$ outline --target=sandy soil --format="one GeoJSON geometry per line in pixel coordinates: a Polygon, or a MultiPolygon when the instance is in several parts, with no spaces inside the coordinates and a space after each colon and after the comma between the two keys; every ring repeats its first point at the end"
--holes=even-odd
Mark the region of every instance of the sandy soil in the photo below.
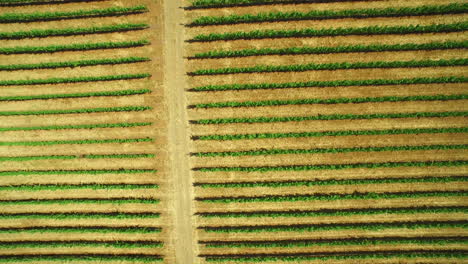
{"type": "Polygon", "coordinates": [[[185,264],[196,263],[197,247],[195,243],[196,239],[196,235],[193,226],[193,204],[191,201],[194,196],[191,181],[190,167],[187,153],[189,152],[188,135],[188,118],[185,110],[187,104],[184,92],[185,86],[185,79],[183,78],[185,70],[185,66],[183,61],[184,39],[184,29],[180,22],[183,21],[184,13],[180,7],[184,5],[182,0],[175,1],[165,1],[164,7],[165,29],[165,92],[167,95],[167,104],[169,116],[168,135],[170,155],[169,160],[170,164],[171,182],[173,188],[172,205],[173,210],[172,214],[174,226],[172,232],[172,241],[175,252],[175,259],[170,263],[185,264]]]}
{"type": "Polygon", "coordinates": [[[307,171],[297,171],[269,172],[222,172],[210,173],[198,171],[194,171],[194,177],[197,182],[241,182],[264,181],[281,181],[286,179],[291,180],[333,179],[338,176],[341,179],[346,178],[355,179],[371,177],[376,178],[394,177],[441,176],[464,176],[468,171],[468,166],[461,166],[459,167],[422,167],[418,168],[412,167],[387,168],[369,169],[345,169],[337,171],[333,170],[307,171]]]}
{"type": "MultiPolygon", "coordinates": [[[[320,238],[327,239],[341,238],[358,237],[382,237],[382,231],[348,230],[339,230],[341,231],[333,232],[326,231],[318,232],[266,232],[260,235],[257,233],[241,233],[237,234],[221,233],[209,233],[204,231],[200,231],[200,238],[204,240],[229,240],[233,241],[244,240],[257,240],[261,237],[265,239],[271,238],[272,235],[279,239],[316,239],[320,238]]],[[[446,236],[455,236],[460,234],[464,230],[460,228],[446,229],[437,229],[432,228],[421,230],[405,229],[391,229],[385,232],[385,236],[408,236],[413,237],[417,234],[423,233],[429,233],[433,236],[443,235],[446,236]]]]}
{"type": "Polygon", "coordinates": [[[347,62],[351,63],[358,62],[374,62],[377,55],[380,61],[399,61],[422,60],[446,60],[464,58],[468,53],[464,50],[456,49],[454,50],[419,51],[382,52],[356,53],[322,54],[302,55],[285,55],[263,56],[253,56],[237,58],[233,61],[232,58],[208,59],[196,59],[189,62],[190,67],[187,71],[192,71],[202,69],[212,69],[213,65],[217,68],[242,67],[252,67],[258,65],[291,65],[298,64],[321,63],[340,63],[347,62]]]}
{"type": "MultiPolygon", "coordinates": [[[[319,105],[289,105],[285,106],[195,109],[186,110],[189,105],[214,102],[277,100],[316,98],[366,97],[461,94],[466,92],[465,84],[445,84],[309,88],[206,92],[184,92],[188,89],[206,85],[271,83],[342,80],[396,79],[422,77],[464,76],[467,67],[440,67],[399,69],[368,69],[282,73],[259,73],[186,77],[185,72],[201,69],[266,65],[371,61],[378,59],[384,61],[464,58],[468,53],[463,50],[415,51],[283,56],[257,56],[242,58],[191,60],[184,58],[198,52],[252,48],[381,44],[423,43],[451,40],[467,40],[465,33],[446,33],[372,36],[348,36],[222,41],[188,43],[184,41],[198,34],[245,31],[256,29],[290,29],[336,27],[361,27],[375,25],[425,25],[465,21],[466,15],[452,15],[392,18],[340,19],[183,28],[183,23],[187,23],[196,17],[278,11],[342,10],[357,8],[381,8],[397,6],[441,5],[454,2],[450,0],[403,1],[399,0],[271,5],[248,7],[202,9],[185,11],[181,7],[188,5],[186,0],[166,1],[143,0],[131,1],[116,0],[86,3],[86,9],[147,4],[154,13],[128,16],[57,21],[0,25],[0,32],[10,32],[34,29],[99,26],[131,22],[151,23],[151,29],[117,33],[0,41],[2,47],[35,46],[149,39],[153,44],[145,47],[29,55],[0,55],[1,65],[25,63],[67,61],[134,56],[149,56],[152,62],[121,65],[95,66],[69,69],[1,72],[0,80],[13,80],[60,77],[94,76],[150,72],[153,78],[137,80],[51,85],[9,86],[0,88],[0,96],[55,94],[151,88],[154,93],[133,96],[43,100],[0,103],[0,111],[22,111],[129,106],[153,106],[151,111],[29,116],[0,116],[0,127],[15,127],[132,122],[154,122],[150,127],[19,131],[0,132],[1,142],[60,140],[153,138],[155,142],[94,144],[68,144],[45,146],[0,146],[0,157],[42,155],[127,154],[155,153],[156,158],[124,159],[93,159],[21,161],[0,162],[3,171],[28,170],[55,170],[156,169],[158,173],[118,174],[105,174],[1,176],[1,185],[66,184],[143,184],[158,183],[160,189],[52,191],[0,191],[4,200],[30,199],[143,197],[161,199],[160,204],[114,204],[96,203],[0,205],[1,213],[132,212],[162,213],[160,219],[116,220],[97,219],[65,220],[0,220],[0,227],[67,226],[140,226],[163,227],[161,234],[68,233],[67,240],[145,240],[164,241],[163,249],[120,249],[76,247],[71,250],[66,248],[25,248],[10,250],[0,249],[0,254],[97,253],[151,253],[165,255],[165,263],[206,263],[198,254],[220,254],[275,253],[370,250],[364,246],[349,246],[292,248],[212,249],[196,243],[201,240],[216,241],[333,238],[403,236],[407,237],[460,236],[466,230],[456,228],[428,229],[352,230],[307,232],[215,233],[205,232],[201,227],[271,224],[351,223],[438,220],[463,221],[466,217],[461,213],[327,217],[238,218],[204,218],[196,216],[197,212],[239,212],[365,208],[398,208],[408,206],[468,206],[465,197],[444,197],[348,200],[283,202],[211,203],[201,201],[196,198],[283,195],[311,195],[322,193],[454,191],[465,191],[465,182],[405,184],[371,184],[304,187],[207,188],[193,187],[192,182],[246,182],[325,179],[400,178],[443,176],[466,176],[468,166],[448,167],[411,167],[304,171],[260,172],[203,172],[190,169],[198,167],[243,166],[281,166],[303,164],[342,164],[349,163],[454,160],[466,160],[466,150],[447,150],[320,154],[255,156],[203,158],[189,156],[189,152],[205,152],[284,148],[325,148],[446,144],[466,144],[465,134],[432,134],[322,137],[220,141],[210,140],[190,140],[190,136],[221,134],[420,128],[466,127],[466,117],[345,120],[209,125],[189,125],[188,120],[240,117],[279,117],[333,114],[355,114],[468,111],[465,100],[319,105]]],[[[64,238],[62,233],[45,233],[39,234],[19,232],[1,237],[0,241],[18,241],[23,240],[50,241],[64,238]]],[[[465,249],[465,245],[408,245],[405,249],[465,249]]],[[[41,5],[21,7],[21,12],[48,11],[56,10],[57,6],[41,5]]],[[[60,11],[83,9],[83,3],[59,4],[60,11]]],[[[400,250],[401,246],[388,245],[369,247],[375,250],[400,250]]],[[[432,263],[433,259],[411,259],[400,263],[432,263]]],[[[0,13],[17,12],[18,8],[0,7],[0,13]]],[[[397,263],[392,259],[364,263],[397,263]]],[[[329,261],[334,264],[345,261],[329,261]]]]}
{"type": "Polygon", "coordinates": [[[237,74],[215,75],[209,77],[205,76],[190,76],[189,81],[190,87],[195,87],[209,85],[242,84],[274,83],[295,82],[306,82],[311,80],[320,81],[349,80],[389,79],[394,79],[434,77],[459,76],[463,76],[466,67],[460,66],[453,67],[421,68],[411,68],[411,70],[399,68],[385,69],[361,69],[339,70],[334,71],[324,70],[320,71],[290,72],[252,73],[237,74]]]}
{"type": "MultiPolygon", "coordinates": [[[[287,38],[281,39],[281,47],[312,46],[331,46],[352,45],[356,45],[360,44],[365,45],[379,43],[383,44],[426,43],[434,41],[455,41],[467,38],[463,32],[454,32],[452,33],[437,33],[415,34],[409,34],[404,37],[397,35],[369,36],[345,36],[323,37],[299,38],[287,38]]],[[[196,53],[200,52],[204,52],[212,50],[235,50],[253,48],[278,48],[277,42],[270,39],[262,39],[258,40],[242,40],[224,41],[202,42],[197,42],[191,43],[186,52],[186,56],[192,56],[196,53]]]]}
{"type": "Polygon", "coordinates": [[[398,245],[381,245],[343,246],[311,246],[307,247],[273,248],[209,248],[202,250],[202,254],[224,255],[233,254],[281,254],[308,253],[351,252],[363,252],[374,251],[375,253],[379,253],[379,251],[385,251],[400,250],[404,246],[405,250],[445,250],[449,249],[456,250],[464,250],[465,246],[461,243],[447,246],[443,245],[414,245],[410,244],[398,245]]]}
{"type": "MultiPolygon", "coordinates": [[[[346,114],[352,114],[356,115],[365,114],[405,113],[424,112],[437,112],[462,111],[467,109],[465,100],[427,101],[419,100],[421,101],[372,102],[354,103],[322,104],[287,104],[275,106],[232,107],[216,108],[198,108],[190,109],[189,113],[192,120],[203,119],[230,118],[234,117],[239,118],[270,117],[288,117],[292,116],[301,117],[321,115],[346,114]]],[[[260,102],[264,100],[254,101],[245,101],[247,102],[260,102]]],[[[310,97],[304,97],[300,99],[306,100],[310,97]]],[[[278,98],[280,101],[289,99],[278,98]]],[[[445,95],[445,93],[439,93],[438,95],[445,95]]],[[[464,93],[456,92],[456,95],[464,93]]],[[[397,97],[401,97],[399,94],[397,97]]]]}
{"type": "MultiPolygon", "coordinates": [[[[20,23],[15,29],[7,24],[0,25],[0,31],[12,32],[29,29],[86,27],[130,22],[135,23],[146,22],[152,25],[152,29],[132,32],[19,40],[0,40],[1,47],[57,45],[75,43],[92,43],[114,41],[150,40],[154,46],[109,50],[99,50],[83,52],[61,52],[50,54],[20,55],[1,55],[0,60],[4,65],[23,63],[68,61],[136,56],[152,57],[152,61],[143,63],[46,70],[2,72],[0,80],[38,79],[60,77],[97,76],[118,74],[151,72],[152,78],[137,80],[51,85],[17,86],[1,87],[0,96],[31,95],[112,91],[150,88],[154,93],[135,96],[40,100],[17,102],[2,102],[0,111],[21,111],[55,109],[73,109],[126,106],[133,105],[151,106],[155,110],[140,112],[121,112],[61,115],[23,116],[4,116],[0,119],[1,127],[23,127],[57,125],[95,124],[129,122],[153,122],[153,125],[119,129],[105,128],[97,129],[46,130],[1,132],[2,141],[25,141],[146,138],[153,138],[154,142],[115,144],[70,144],[30,147],[22,146],[0,147],[0,156],[62,155],[155,153],[155,158],[128,159],[76,160],[45,160],[1,163],[2,171],[29,170],[98,170],[130,168],[137,169],[156,169],[158,173],[116,174],[49,175],[9,176],[2,177],[2,185],[35,184],[78,184],[89,183],[106,184],[113,183],[142,184],[156,183],[160,185],[160,189],[110,190],[96,190],[86,189],[78,190],[21,192],[17,191],[1,191],[0,196],[11,200],[23,199],[78,198],[94,198],[141,197],[156,198],[162,201],[158,204],[107,203],[44,204],[0,205],[0,212],[7,213],[121,212],[161,213],[161,219],[139,219],[129,223],[129,220],[84,219],[76,221],[65,220],[11,221],[0,220],[0,226],[75,226],[126,226],[131,225],[163,227],[163,232],[159,234],[95,233],[91,234],[69,233],[65,239],[63,233],[37,234],[19,233],[1,237],[3,241],[72,239],[79,240],[93,239],[100,240],[150,240],[163,241],[166,247],[154,249],[131,249],[75,248],[71,251],[64,248],[55,249],[25,248],[10,251],[9,254],[79,253],[143,253],[160,254],[166,256],[165,263],[173,263],[173,247],[170,242],[171,222],[168,213],[169,190],[167,165],[166,112],[163,101],[165,97],[161,90],[163,81],[162,39],[159,34],[162,30],[162,17],[146,14],[124,17],[97,18],[78,20],[69,20],[33,23],[20,23]]],[[[62,11],[146,4],[151,10],[160,10],[161,2],[144,0],[127,3],[120,1],[93,2],[83,8],[84,3],[66,4],[60,5],[62,11]]],[[[57,10],[57,6],[44,5],[21,8],[23,12],[57,10]]],[[[2,8],[0,12],[18,11],[18,8],[2,8]]]]}
{"type": "Polygon", "coordinates": [[[462,191],[466,190],[465,184],[461,181],[457,182],[447,183],[418,183],[417,185],[413,184],[395,183],[384,184],[340,185],[328,186],[300,187],[283,187],[279,188],[265,187],[239,188],[197,188],[196,190],[197,198],[203,199],[207,198],[228,197],[258,197],[275,196],[308,195],[336,193],[348,194],[352,194],[356,192],[362,193],[371,190],[376,193],[384,193],[393,191],[406,192],[445,191],[462,191]]]}
{"type": "Polygon", "coordinates": [[[435,157],[430,160],[463,160],[466,155],[466,149],[462,150],[439,150],[417,151],[409,151],[375,152],[374,153],[364,152],[325,154],[304,154],[300,155],[294,154],[275,155],[255,156],[225,157],[215,157],[211,158],[201,157],[192,157],[191,160],[194,168],[205,167],[236,167],[241,164],[244,167],[278,166],[308,165],[333,164],[337,161],[344,164],[359,163],[374,163],[397,162],[415,162],[424,160],[428,157],[435,157]]]}
{"type": "Polygon", "coordinates": [[[466,118],[454,117],[445,118],[427,118],[389,119],[353,120],[310,121],[294,122],[277,123],[245,124],[211,126],[212,127],[208,134],[206,128],[210,126],[197,126],[196,133],[194,131],[194,136],[211,135],[227,135],[238,134],[240,128],[243,133],[249,134],[252,133],[273,133],[304,132],[336,131],[351,130],[385,130],[398,128],[400,129],[423,128],[452,128],[463,127],[466,123],[466,118]],[[237,125],[237,130],[233,127],[237,125]]]}
{"type": "Polygon", "coordinates": [[[425,134],[393,135],[359,136],[322,137],[312,138],[300,138],[268,139],[244,140],[230,141],[228,145],[223,141],[203,141],[201,140],[192,142],[192,150],[198,152],[211,152],[238,151],[258,149],[276,149],[280,148],[285,149],[303,149],[326,148],[364,147],[375,146],[395,146],[418,145],[445,144],[464,144],[466,140],[464,133],[442,133],[440,134],[425,134]],[[427,141],[427,136],[431,136],[431,142],[427,141]]]}
{"type": "Polygon", "coordinates": [[[267,89],[231,91],[209,91],[205,92],[199,91],[189,92],[188,96],[191,103],[195,104],[219,102],[240,101],[249,101],[253,98],[262,98],[262,100],[291,100],[307,98],[339,98],[346,97],[351,98],[366,97],[389,96],[403,96],[426,95],[438,95],[443,90],[444,94],[458,94],[463,93],[465,84],[461,83],[455,83],[451,84],[426,84],[404,85],[363,86],[322,87],[296,88],[274,89],[267,89]]]}
{"type": "Polygon", "coordinates": [[[287,208],[290,210],[300,210],[339,209],[366,208],[401,207],[403,203],[406,207],[409,204],[421,206],[428,205],[448,206],[452,205],[466,205],[467,203],[463,197],[430,197],[428,198],[408,198],[380,199],[377,204],[375,199],[367,199],[359,200],[351,199],[347,200],[325,201],[305,201],[283,202],[257,202],[235,203],[213,203],[200,201],[196,201],[197,212],[221,212],[225,211],[232,212],[247,212],[277,210],[287,208]]]}
{"type": "MultiPolygon", "coordinates": [[[[241,220],[243,225],[255,225],[259,223],[259,221],[270,222],[276,222],[288,225],[296,224],[325,223],[347,223],[351,222],[356,223],[362,223],[376,221],[386,221],[390,222],[395,221],[407,221],[411,220],[418,221],[429,221],[433,220],[434,215],[426,213],[417,213],[413,214],[392,214],[370,215],[339,216],[328,216],[306,217],[252,217],[230,218],[222,218],[221,222],[219,218],[214,217],[212,218],[198,217],[199,224],[203,226],[214,226],[218,225],[227,226],[237,226],[241,220]],[[383,218],[377,218],[380,216],[386,216],[383,218]]],[[[453,213],[449,214],[441,213],[436,215],[441,219],[455,219],[462,220],[464,216],[464,213],[453,213]]],[[[267,242],[276,240],[274,237],[267,240],[267,242]]]]}

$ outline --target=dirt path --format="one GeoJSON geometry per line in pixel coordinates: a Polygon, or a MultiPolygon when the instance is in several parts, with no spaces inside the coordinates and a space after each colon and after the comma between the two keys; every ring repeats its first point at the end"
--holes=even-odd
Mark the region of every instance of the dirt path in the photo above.
{"type": "Polygon", "coordinates": [[[183,57],[183,53],[184,49],[183,45],[184,29],[180,22],[183,21],[184,11],[180,8],[183,4],[182,0],[177,0],[173,1],[165,1],[164,11],[165,21],[165,83],[164,87],[167,101],[172,103],[168,106],[169,116],[168,132],[170,172],[174,190],[173,200],[174,226],[172,239],[175,250],[175,263],[186,264],[194,263],[195,258],[193,238],[192,219],[193,211],[192,204],[193,190],[191,186],[191,176],[188,155],[189,151],[188,126],[188,118],[185,110],[187,105],[184,90],[186,84],[185,79],[181,78],[185,73],[183,57]]]}

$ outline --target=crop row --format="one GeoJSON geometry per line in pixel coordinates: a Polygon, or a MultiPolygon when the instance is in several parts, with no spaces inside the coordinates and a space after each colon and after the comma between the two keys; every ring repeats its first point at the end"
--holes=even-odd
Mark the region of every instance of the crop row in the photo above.
{"type": "Polygon", "coordinates": [[[239,242],[213,242],[203,243],[208,248],[273,248],[271,247],[280,248],[306,247],[325,246],[348,246],[352,245],[363,246],[390,245],[447,245],[456,244],[467,245],[468,240],[463,238],[451,238],[447,237],[431,238],[415,238],[399,237],[397,238],[392,237],[388,238],[373,238],[355,239],[317,240],[295,241],[297,240],[285,241],[271,241],[239,242]]]}
{"type": "Polygon", "coordinates": [[[32,64],[24,64],[4,65],[0,65],[0,71],[8,71],[25,70],[48,69],[64,68],[68,67],[72,68],[77,67],[82,67],[102,65],[107,65],[126,64],[144,62],[150,61],[150,59],[145,57],[127,57],[123,58],[109,59],[87,60],[74,61],[60,62],[52,62],[32,64]]]}
{"type": "Polygon", "coordinates": [[[361,115],[349,114],[335,114],[329,115],[307,116],[279,117],[265,117],[243,118],[227,118],[209,119],[191,120],[190,123],[195,124],[220,124],[243,123],[259,123],[282,122],[295,122],[317,120],[351,120],[374,119],[401,118],[414,118],[451,117],[468,116],[468,112],[418,112],[414,113],[400,113],[378,114],[365,114],[361,115]]]}
{"type": "Polygon", "coordinates": [[[232,24],[249,23],[274,22],[285,21],[314,20],[332,19],[353,18],[391,17],[414,16],[422,16],[444,14],[455,14],[468,12],[468,4],[456,3],[452,3],[447,5],[430,5],[414,7],[386,8],[358,9],[352,9],[335,11],[331,10],[315,10],[307,12],[300,12],[296,11],[286,12],[275,12],[252,14],[248,14],[238,15],[234,14],[226,16],[204,16],[196,18],[186,26],[230,25],[232,24]]]}
{"type": "Polygon", "coordinates": [[[198,157],[227,157],[248,156],[271,155],[300,154],[313,154],[336,153],[363,152],[371,152],[394,151],[410,151],[433,150],[440,150],[463,149],[468,149],[468,144],[462,144],[460,145],[429,145],[411,146],[412,145],[401,146],[370,147],[337,148],[326,148],[304,149],[267,149],[244,151],[222,152],[204,152],[194,153],[191,155],[198,157]]]}
{"type": "Polygon", "coordinates": [[[307,64],[285,65],[274,66],[272,65],[258,65],[251,67],[227,68],[209,69],[202,69],[187,73],[189,76],[212,75],[241,74],[252,73],[286,72],[299,72],[308,71],[331,70],[358,69],[404,68],[440,67],[464,66],[468,65],[468,59],[454,59],[446,60],[440,59],[442,60],[423,60],[401,61],[391,61],[355,62],[351,63],[347,62],[337,63],[325,63],[321,64],[313,63],[307,64]]]}
{"type": "Polygon", "coordinates": [[[159,248],[163,247],[164,243],[157,241],[105,241],[33,241],[16,241],[12,242],[0,242],[0,249],[32,248],[57,248],[86,247],[94,247],[117,248],[159,248]]]}
{"type": "MultiPolygon", "coordinates": [[[[89,97],[112,96],[120,96],[137,95],[146,94],[152,91],[148,89],[140,89],[138,90],[131,90],[109,91],[96,92],[78,93],[56,94],[35,95],[17,96],[0,96],[0,101],[17,101],[38,100],[60,99],[65,98],[82,98],[89,97]]],[[[0,130],[1,132],[1,127],[0,130]]]]}
{"type": "Polygon", "coordinates": [[[70,3],[79,2],[90,2],[103,1],[107,1],[105,0],[3,0],[0,2],[0,6],[12,6],[33,5],[54,4],[70,3]]]}
{"type": "Polygon", "coordinates": [[[20,23],[38,21],[49,21],[54,20],[73,19],[80,18],[99,17],[120,16],[124,15],[137,14],[141,13],[148,12],[148,9],[144,6],[136,6],[132,7],[113,7],[102,9],[82,10],[67,12],[46,12],[24,13],[8,13],[0,14],[0,23],[20,23]]]}
{"type": "Polygon", "coordinates": [[[38,156],[27,156],[5,157],[0,157],[0,162],[5,161],[20,161],[43,160],[62,160],[85,159],[119,159],[150,158],[155,157],[155,154],[111,154],[107,155],[60,155],[38,156]]]}
{"type": "Polygon", "coordinates": [[[374,26],[362,27],[340,28],[331,28],[315,29],[311,28],[288,30],[257,30],[245,32],[214,33],[197,35],[188,42],[205,42],[227,40],[254,39],[279,38],[317,37],[318,36],[335,36],[358,35],[376,35],[399,34],[410,34],[433,33],[459,32],[468,30],[468,22],[458,22],[460,23],[445,24],[423,25],[395,26],[374,26]]]}
{"type": "MultiPolygon", "coordinates": [[[[61,204],[59,205],[72,204],[127,204],[131,203],[146,204],[157,204],[161,201],[159,199],[151,198],[133,198],[125,197],[123,198],[87,198],[69,198],[47,199],[36,199],[14,200],[0,200],[0,205],[16,205],[54,205],[61,204]]],[[[0,227],[0,233],[2,233],[2,229],[0,227]]]]}
{"type": "Polygon", "coordinates": [[[19,233],[17,232],[26,233],[45,233],[49,232],[72,233],[86,233],[90,232],[107,233],[157,233],[161,232],[161,228],[151,227],[108,227],[104,226],[70,227],[55,227],[40,226],[36,227],[32,227],[12,228],[0,228],[0,233],[19,233]]]}
{"type": "Polygon", "coordinates": [[[468,48],[468,41],[448,41],[444,42],[434,42],[419,44],[410,43],[406,44],[381,44],[359,45],[354,45],[330,47],[325,46],[319,47],[312,47],[308,46],[284,48],[265,48],[253,49],[231,50],[217,50],[200,53],[196,53],[193,57],[189,57],[189,59],[227,58],[236,57],[261,56],[270,55],[290,55],[313,54],[349,53],[354,52],[372,52],[395,51],[406,51],[429,50],[461,49],[468,48]]]}
{"type": "Polygon", "coordinates": [[[407,198],[412,199],[416,198],[439,197],[464,197],[468,195],[468,193],[463,191],[451,192],[440,191],[438,192],[415,192],[377,193],[367,192],[369,193],[360,193],[356,192],[352,194],[344,194],[328,193],[309,195],[274,196],[264,196],[242,197],[230,197],[208,198],[198,198],[195,200],[211,203],[239,203],[262,202],[286,202],[309,201],[328,201],[365,199],[398,199],[407,198]]]}
{"type": "Polygon", "coordinates": [[[355,209],[343,209],[339,210],[333,209],[323,209],[315,211],[303,211],[299,210],[283,211],[268,211],[242,212],[202,213],[197,213],[198,216],[205,218],[260,218],[267,217],[271,218],[290,217],[310,217],[333,216],[339,217],[340,216],[366,215],[409,214],[429,213],[433,214],[456,213],[468,213],[468,207],[438,207],[430,206],[428,207],[417,207],[395,208],[377,208],[355,209]]]}
{"type": "Polygon", "coordinates": [[[150,122],[141,122],[129,123],[125,122],[123,123],[117,123],[95,124],[72,125],[61,125],[43,126],[21,127],[0,127],[0,132],[13,131],[22,131],[43,130],[53,130],[76,129],[87,129],[110,128],[127,128],[143,126],[149,126],[153,124],[150,122]]]}
{"type": "Polygon", "coordinates": [[[192,137],[193,140],[245,140],[273,138],[288,138],[311,137],[336,136],[345,136],[368,135],[386,135],[409,134],[419,134],[424,133],[428,134],[439,133],[468,133],[468,127],[462,127],[460,128],[419,128],[401,129],[379,130],[351,130],[333,131],[311,132],[300,132],[278,133],[266,133],[244,134],[211,135],[195,136],[192,137]]]}
{"type": "Polygon", "coordinates": [[[77,35],[94,34],[98,34],[120,32],[133,31],[146,29],[150,26],[147,24],[137,24],[127,23],[125,24],[121,24],[106,26],[82,28],[75,28],[53,29],[34,29],[29,31],[7,32],[0,32],[0,40],[22,39],[31,38],[45,38],[55,36],[68,36],[77,35]]]}
{"type": "Polygon", "coordinates": [[[463,100],[468,99],[468,94],[442,95],[427,95],[405,96],[395,96],[373,97],[349,98],[338,98],[324,99],[316,98],[306,99],[284,100],[251,101],[237,102],[218,102],[201,104],[197,104],[189,107],[198,108],[215,108],[238,107],[256,107],[273,106],[292,105],[315,104],[339,104],[362,103],[391,102],[425,101],[434,101],[463,100]]]}
{"type": "Polygon", "coordinates": [[[0,81],[0,86],[28,85],[38,85],[53,84],[74,83],[87,82],[110,81],[123,80],[142,79],[151,77],[151,74],[147,73],[141,74],[134,74],[112,75],[101,76],[87,77],[82,77],[60,78],[34,79],[26,80],[10,80],[0,81]]]}
{"type": "Polygon", "coordinates": [[[22,213],[4,214],[0,214],[0,220],[21,219],[46,219],[61,220],[74,219],[72,220],[81,219],[138,219],[159,218],[161,214],[157,213],[129,213],[125,212],[111,213],[90,213],[74,212],[72,213],[22,213]]]}
{"type": "Polygon", "coordinates": [[[42,255],[37,254],[33,255],[5,255],[0,258],[0,263],[24,263],[22,262],[32,263],[36,262],[37,263],[51,263],[49,262],[58,263],[82,263],[85,261],[100,263],[150,263],[161,262],[164,260],[162,255],[148,254],[86,254],[80,253],[78,254],[64,254],[42,255]]]}
{"type": "Polygon", "coordinates": [[[309,187],[318,186],[341,185],[377,184],[407,183],[438,183],[461,182],[468,182],[468,177],[424,177],[422,178],[388,178],[366,179],[333,180],[325,180],[303,181],[294,181],[272,182],[248,182],[226,183],[196,183],[195,186],[199,186],[203,188],[244,188],[267,187],[275,188],[286,187],[293,187],[304,186],[309,187]]]}
{"type": "Polygon", "coordinates": [[[68,114],[92,113],[116,112],[123,112],[138,111],[142,111],[151,110],[153,107],[139,106],[128,106],[124,107],[100,108],[77,109],[61,110],[48,110],[26,111],[1,111],[0,116],[6,116],[27,115],[45,115],[68,114]]]}
{"type": "Polygon", "coordinates": [[[153,169],[120,169],[116,170],[32,170],[10,171],[0,171],[0,176],[20,176],[41,175],[91,175],[114,174],[131,174],[150,173],[154,173],[157,171],[153,169]]]}
{"type": "Polygon", "coordinates": [[[262,5],[277,4],[285,4],[292,3],[290,4],[307,3],[316,3],[339,2],[352,2],[357,0],[193,0],[190,2],[190,6],[186,7],[186,9],[211,8],[229,7],[240,6],[262,5]]]}
{"type": "Polygon", "coordinates": [[[370,169],[387,168],[410,167],[445,167],[464,166],[468,165],[468,161],[462,160],[456,161],[432,161],[410,162],[396,162],[374,163],[364,163],[342,164],[332,164],[310,165],[273,166],[253,167],[208,167],[194,168],[194,170],[204,172],[261,172],[284,171],[302,171],[325,170],[333,170],[354,169],[361,168],[370,169]]]}
{"type": "Polygon", "coordinates": [[[156,184],[40,184],[38,185],[16,185],[0,186],[0,191],[38,191],[49,190],[53,191],[62,190],[76,190],[83,189],[100,190],[104,189],[108,190],[113,189],[124,190],[147,189],[156,189],[160,186],[156,184]]]}
{"type": "Polygon", "coordinates": [[[444,252],[434,251],[408,252],[409,251],[399,252],[377,252],[345,252],[340,255],[338,251],[331,255],[311,255],[309,256],[304,254],[298,255],[293,254],[291,255],[248,255],[244,256],[240,255],[231,256],[229,255],[205,256],[205,261],[219,263],[225,262],[234,263],[245,263],[247,262],[252,263],[275,262],[283,261],[282,262],[298,263],[308,261],[342,261],[344,260],[359,263],[360,262],[355,260],[382,259],[386,260],[401,259],[415,259],[419,258],[426,259],[434,259],[441,258],[440,262],[444,262],[448,259],[459,259],[461,260],[466,258],[465,252],[449,251],[444,252]]]}
{"type": "Polygon", "coordinates": [[[403,222],[381,223],[338,224],[324,224],[308,225],[268,226],[243,226],[221,227],[199,227],[207,232],[226,233],[235,233],[274,232],[302,232],[306,231],[311,232],[319,231],[342,230],[351,230],[355,229],[364,230],[404,229],[440,228],[468,228],[468,224],[466,222],[448,221],[437,221],[433,222],[403,222]]]}
{"type": "Polygon", "coordinates": [[[126,143],[149,142],[153,142],[153,138],[136,138],[134,139],[114,139],[92,140],[65,140],[43,141],[4,141],[0,142],[0,146],[45,146],[65,144],[102,144],[117,143],[122,144],[126,143]]]}
{"type": "Polygon", "coordinates": [[[211,85],[192,88],[190,91],[218,91],[241,90],[271,89],[301,88],[308,87],[330,87],[353,86],[371,86],[394,85],[432,84],[453,83],[463,83],[468,82],[468,77],[460,76],[451,76],[447,77],[437,77],[415,78],[393,79],[381,79],[359,80],[347,80],[325,81],[292,82],[282,83],[268,83],[246,84],[211,85]]]}
{"type": "Polygon", "coordinates": [[[7,47],[0,47],[0,54],[10,55],[13,54],[31,54],[50,53],[68,51],[83,51],[103,49],[109,49],[128,48],[145,46],[150,44],[150,41],[146,40],[140,40],[138,41],[110,42],[85,43],[79,44],[56,45],[40,46],[29,46],[7,47]]]}

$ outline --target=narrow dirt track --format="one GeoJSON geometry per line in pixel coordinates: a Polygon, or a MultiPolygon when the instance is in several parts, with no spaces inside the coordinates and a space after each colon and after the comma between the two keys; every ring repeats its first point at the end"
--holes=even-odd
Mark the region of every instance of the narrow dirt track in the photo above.
{"type": "Polygon", "coordinates": [[[170,1],[164,1],[165,31],[165,90],[169,112],[169,126],[168,135],[170,155],[171,180],[173,188],[173,210],[174,224],[172,236],[173,244],[175,251],[175,263],[180,264],[187,264],[194,263],[196,252],[194,242],[194,229],[192,228],[193,210],[192,198],[194,197],[188,155],[189,151],[188,124],[188,119],[186,109],[187,103],[185,97],[185,79],[183,78],[185,71],[183,56],[184,50],[184,28],[180,23],[183,21],[184,11],[180,8],[185,5],[183,0],[172,0],[170,1]]]}

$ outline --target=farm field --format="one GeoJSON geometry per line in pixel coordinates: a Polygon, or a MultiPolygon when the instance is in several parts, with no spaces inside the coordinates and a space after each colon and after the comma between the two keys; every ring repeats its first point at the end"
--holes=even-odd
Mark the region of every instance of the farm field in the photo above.
{"type": "Polygon", "coordinates": [[[467,94],[467,5],[465,1],[402,1],[398,0],[364,1],[195,0],[185,2],[186,59],[188,114],[190,125],[190,162],[194,193],[194,208],[198,263],[466,263],[467,239],[467,94]]]}
{"type": "Polygon", "coordinates": [[[169,209],[166,126],[167,114],[164,100],[162,43],[163,25],[160,1],[141,0],[131,1],[86,1],[70,0],[44,1],[0,0],[0,263],[175,263],[170,244],[171,222],[169,209]]]}
{"type": "Polygon", "coordinates": [[[172,264],[245,263],[285,264],[360,263],[467,263],[468,243],[468,87],[468,2],[458,0],[157,0],[0,0],[0,264],[112,263],[125,264],[162,263],[172,264]]]}

